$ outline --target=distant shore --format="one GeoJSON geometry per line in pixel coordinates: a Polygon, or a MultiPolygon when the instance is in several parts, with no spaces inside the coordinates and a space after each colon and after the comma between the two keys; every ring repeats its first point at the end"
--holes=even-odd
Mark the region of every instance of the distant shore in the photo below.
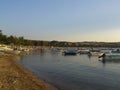
{"type": "Polygon", "coordinates": [[[44,81],[39,79],[39,78],[35,76],[30,72],[24,68],[22,67],[18,64],[12,59],[13,55],[4,54],[0,54],[0,90],[59,90],[57,89],[44,81]]]}

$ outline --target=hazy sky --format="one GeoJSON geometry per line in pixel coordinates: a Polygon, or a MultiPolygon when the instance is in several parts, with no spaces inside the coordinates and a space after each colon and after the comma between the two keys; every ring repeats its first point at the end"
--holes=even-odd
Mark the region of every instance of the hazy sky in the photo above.
{"type": "Polygon", "coordinates": [[[47,40],[71,41],[75,41],[73,42],[80,41],[120,41],[120,0],[0,0],[0,29],[2,29],[4,34],[10,35],[23,36],[28,39],[47,40]]]}

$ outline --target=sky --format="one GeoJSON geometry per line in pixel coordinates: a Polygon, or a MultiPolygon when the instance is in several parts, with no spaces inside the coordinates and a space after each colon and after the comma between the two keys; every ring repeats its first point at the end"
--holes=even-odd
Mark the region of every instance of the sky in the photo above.
{"type": "Polygon", "coordinates": [[[115,42],[120,42],[120,0],[0,0],[0,28],[3,32],[3,33],[7,35],[24,36],[24,38],[28,39],[37,40],[48,40],[53,41],[51,40],[64,41],[78,42],[85,41],[94,41],[115,42]]]}

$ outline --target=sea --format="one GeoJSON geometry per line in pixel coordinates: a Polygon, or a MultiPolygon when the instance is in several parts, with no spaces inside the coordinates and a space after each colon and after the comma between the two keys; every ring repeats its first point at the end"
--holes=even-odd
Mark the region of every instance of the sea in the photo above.
{"type": "Polygon", "coordinates": [[[120,60],[114,61],[107,61],[103,62],[100,60],[99,60],[98,56],[90,56],[86,54],[69,55],[65,56],[62,52],[55,50],[47,48],[48,49],[40,50],[32,51],[32,52],[26,55],[19,56],[14,59],[19,63],[19,64],[33,73],[47,82],[58,88],[60,90],[120,90],[120,60]]]}

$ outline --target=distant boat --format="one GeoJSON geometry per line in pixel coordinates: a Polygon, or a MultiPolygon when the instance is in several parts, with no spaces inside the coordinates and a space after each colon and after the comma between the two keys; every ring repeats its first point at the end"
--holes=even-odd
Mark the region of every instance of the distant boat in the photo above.
{"type": "Polygon", "coordinates": [[[9,50],[4,52],[8,54],[13,54],[18,55],[22,52],[21,51],[15,50],[9,50]]]}
{"type": "Polygon", "coordinates": [[[120,53],[113,53],[109,54],[104,54],[98,57],[101,58],[104,60],[120,60],[120,53]]]}
{"type": "Polygon", "coordinates": [[[0,48],[0,52],[3,52],[5,50],[2,48],[0,48]]]}
{"type": "Polygon", "coordinates": [[[107,54],[113,53],[112,52],[112,50],[106,49],[101,49],[100,52],[107,54]]]}
{"type": "Polygon", "coordinates": [[[77,54],[76,50],[68,50],[63,52],[65,56],[66,55],[77,55],[77,54]]]}
{"type": "Polygon", "coordinates": [[[95,56],[99,56],[103,55],[103,52],[90,52],[90,55],[95,56]]]}
{"type": "Polygon", "coordinates": [[[111,52],[114,53],[120,53],[120,49],[115,49],[111,52]]]}
{"type": "Polygon", "coordinates": [[[88,49],[81,49],[81,51],[80,49],[78,53],[83,54],[89,54],[90,50],[88,49]]]}
{"type": "Polygon", "coordinates": [[[21,51],[16,50],[12,52],[14,53],[13,54],[19,55],[21,52],[21,51]]]}

